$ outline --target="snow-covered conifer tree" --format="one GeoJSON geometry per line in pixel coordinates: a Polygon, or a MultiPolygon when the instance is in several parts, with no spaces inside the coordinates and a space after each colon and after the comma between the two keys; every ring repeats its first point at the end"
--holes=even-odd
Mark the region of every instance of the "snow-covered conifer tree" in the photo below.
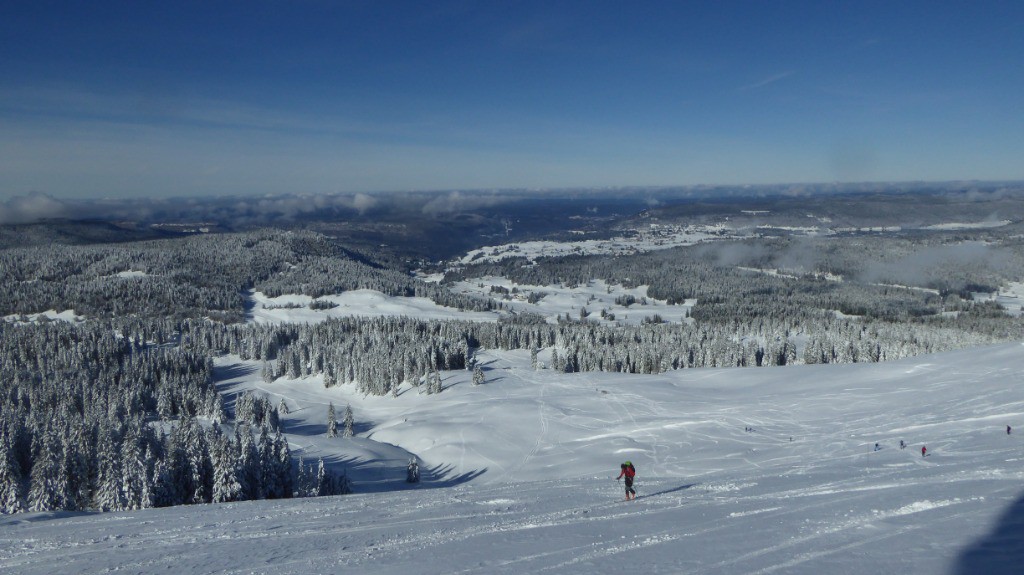
{"type": "Polygon", "coordinates": [[[258,446],[261,485],[262,485],[263,497],[270,499],[277,499],[283,497],[283,485],[281,485],[278,469],[279,462],[273,441],[270,439],[267,427],[262,426],[258,446]]]}
{"type": "Polygon", "coordinates": [[[329,405],[327,416],[327,429],[326,433],[327,437],[332,438],[337,436],[337,423],[335,410],[332,402],[329,405]]]}
{"type": "Polygon", "coordinates": [[[242,487],[241,499],[246,500],[258,499],[262,497],[262,488],[260,484],[258,453],[249,426],[236,426],[235,437],[238,447],[237,478],[242,487]]]}
{"type": "Polygon", "coordinates": [[[343,425],[343,437],[350,438],[354,436],[354,418],[352,409],[350,404],[348,404],[345,411],[343,425]]]}
{"type": "Polygon", "coordinates": [[[229,441],[218,431],[211,436],[210,447],[211,457],[214,475],[211,501],[216,503],[236,501],[242,497],[242,485],[239,480],[236,465],[237,453],[236,446],[229,441]]]}
{"type": "Polygon", "coordinates": [[[46,511],[62,509],[67,498],[66,487],[61,471],[61,463],[63,459],[63,451],[51,432],[47,430],[46,437],[41,443],[41,450],[36,457],[32,467],[28,497],[28,506],[30,511],[46,511]]]}
{"type": "Polygon", "coordinates": [[[291,470],[291,456],[287,438],[286,440],[278,430],[273,443],[276,456],[276,463],[275,470],[278,477],[277,481],[280,488],[280,496],[286,498],[291,498],[294,490],[294,483],[291,470]]]}
{"type": "Polygon", "coordinates": [[[117,511],[127,509],[128,502],[122,489],[123,476],[120,453],[120,446],[116,444],[115,432],[108,426],[102,426],[100,430],[97,451],[98,466],[97,487],[95,497],[95,507],[103,511],[117,511]]]}
{"type": "Polygon", "coordinates": [[[321,457],[318,461],[318,468],[316,473],[315,484],[316,486],[315,491],[317,496],[333,495],[333,491],[330,478],[325,469],[323,460],[321,457]]]}
{"type": "Polygon", "coordinates": [[[0,513],[11,514],[23,511],[24,507],[21,496],[21,479],[19,467],[15,460],[13,451],[10,447],[6,437],[0,436],[0,513]]]}

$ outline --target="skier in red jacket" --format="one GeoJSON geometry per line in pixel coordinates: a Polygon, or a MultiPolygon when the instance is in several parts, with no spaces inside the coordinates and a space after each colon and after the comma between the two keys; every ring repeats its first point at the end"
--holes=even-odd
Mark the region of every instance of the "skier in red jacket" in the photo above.
{"type": "Polygon", "coordinates": [[[618,480],[625,476],[625,490],[626,500],[635,499],[636,495],[636,492],[633,487],[633,483],[635,475],[635,469],[633,465],[629,460],[620,465],[621,470],[619,475],[616,479],[618,480]]]}
{"type": "Polygon", "coordinates": [[[924,447],[923,445],[921,449],[922,457],[926,456],[927,452],[925,445],[924,447]]]}

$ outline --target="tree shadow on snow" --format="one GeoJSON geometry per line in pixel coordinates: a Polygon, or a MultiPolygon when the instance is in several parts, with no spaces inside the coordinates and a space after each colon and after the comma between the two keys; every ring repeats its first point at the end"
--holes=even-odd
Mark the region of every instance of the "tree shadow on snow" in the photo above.
{"type": "MultiPolygon", "coordinates": [[[[453,465],[439,465],[428,468],[420,467],[420,480],[417,484],[406,482],[408,459],[364,459],[348,456],[327,455],[323,457],[326,468],[336,473],[345,473],[352,482],[353,491],[357,493],[369,493],[386,492],[413,489],[429,489],[451,487],[467,482],[485,473],[487,469],[475,470],[455,475],[452,474],[453,465]]],[[[316,461],[312,459],[305,462],[308,467],[316,461]]]]}
{"type": "Polygon", "coordinates": [[[325,421],[321,423],[305,423],[291,422],[285,419],[281,421],[282,430],[289,435],[311,437],[321,435],[326,435],[327,426],[325,416],[325,421]]]}
{"type": "MultiPolygon", "coordinates": [[[[298,436],[311,437],[320,435],[326,437],[327,427],[326,411],[323,422],[309,423],[292,422],[286,419],[282,419],[281,424],[282,431],[290,435],[298,436]]],[[[357,436],[361,436],[375,427],[374,424],[365,422],[355,422],[353,425],[353,433],[357,436]]],[[[343,422],[339,420],[337,429],[338,435],[337,440],[345,440],[342,436],[343,428],[343,422]]]]}
{"type": "Polygon", "coordinates": [[[255,318],[254,312],[256,305],[253,290],[246,290],[242,292],[243,300],[243,317],[246,322],[250,322],[255,318]]]}
{"type": "Polygon", "coordinates": [[[421,480],[420,484],[433,488],[448,487],[452,487],[469,481],[484,474],[488,469],[474,470],[456,475],[451,475],[454,466],[450,464],[446,465],[438,465],[431,468],[421,469],[421,480]]]}
{"type": "Polygon", "coordinates": [[[100,511],[46,511],[44,512],[37,512],[21,513],[9,515],[0,515],[0,527],[22,523],[30,523],[87,516],[100,515],[100,511]]]}
{"type": "Polygon", "coordinates": [[[1004,512],[990,532],[962,551],[951,574],[956,575],[1015,575],[1021,573],[1024,562],[1024,496],[1021,496],[1004,512]]]}
{"type": "Polygon", "coordinates": [[[258,370],[255,366],[239,363],[228,365],[214,366],[213,371],[213,377],[216,384],[217,391],[222,394],[230,394],[237,393],[243,382],[241,381],[228,381],[249,377],[258,370]]]}

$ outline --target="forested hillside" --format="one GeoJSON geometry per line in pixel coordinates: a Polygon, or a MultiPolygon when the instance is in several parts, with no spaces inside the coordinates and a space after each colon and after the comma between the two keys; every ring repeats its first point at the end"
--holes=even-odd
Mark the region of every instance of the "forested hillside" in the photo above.
{"type": "Polygon", "coordinates": [[[773,367],[807,364],[880,362],[998,342],[1024,340],[1024,320],[1015,291],[1016,310],[995,297],[1006,286],[1022,286],[1024,250],[1014,227],[890,235],[864,233],[809,235],[763,231],[738,237],[711,234],[695,245],[659,249],[651,243],[624,244],[621,256],[577,254],[563,257],[521,257],[451,266],[440,282],[423,281],[400,269],[392,249],[383,259],[312,231],[271,229],[110,243],[46,242],[0,250],[0,370],[0,511],[114,509],[339,493],[351,489],[347,477],[294,461],[274,404],[260,394],[224,398],[216,391],[213,361],[228,357],[260,366],[263,383],[309,379],[328,388],[346,386],[366,396],[398,395],[401,389],[416,389],[424,400],[446,391],[441,373],[473,368],[475,385],[486,378],[476,359],[481,350],[522,350],[530,354],[533,369],[553,373],[594,372],[647,374],[706,367],[773,367]],[[337,316],[306,314],[306,324],[275,320],[257,324],[250,310],[256,294],[313,310],[338,305],[322,297],[369,289],[394,298],[426,297],[453,313],[450,319],[401,318],[383,309],[366,318],[354,309],[337,316]],[[548,292],[578,288],[647,290],[614,296],[617,309],[630,311],[655,300],[662,309],[680,309],[669,322],[655,313],[639,314],[628,323],[603,310],[568,305],[546,317],[512,305],[543,300],[548,292]],[[42,312],[73,310],[76,321],[54,321],[42,312]],[[472,320],[454,318],[455,310],[483,312],[472,320]],[[449,288],[457,282],[479,290],[460,294],[449,288]],[[296,294],[315,299],[294,304],[296,294]]]}
{"type": "Polygon", "coordinates": [[[184,238],[118,244],[33,246],[0,251],[0,269],[6,281],[0,283],[0,315],[26,314],[69,309],[91,319],[129,316],[182,318],[207,317],[228,323],[244,320],[246,290],[264,291],[269,294],[293,293],[315,296],[365,288],[377,290],[389,295],[430,297],[442,305],[468,309],[490,309],[492,302],[454,295],[431,284],[422,283],[402,273],[380,267],[334,243],[320,234],[297,231],[266,230],[237,234],[197,235],[184,238]]]}

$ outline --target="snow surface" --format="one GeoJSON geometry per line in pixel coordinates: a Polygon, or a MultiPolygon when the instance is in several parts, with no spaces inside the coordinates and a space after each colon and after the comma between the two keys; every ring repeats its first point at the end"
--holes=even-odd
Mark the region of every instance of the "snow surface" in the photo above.
{"type": "Polygon", "coordinates": [[[284,295],[277,297],[269,297],[260,292],[253,292],[250,297],[251,307],[249,320],[258,323],[314,323],[337,317],[382,317],[405,316],[428,320],[460,319],[479,321],[495,321],[499,315],[494,313],[461,311],[454,308],[440,306],[428,298],[389,296],[375,290],[361,289],[315,298],[304,295],[284,295]],[[315,300],[333,302],[337,307],[321,310],[313,310],[308,307],[315,300]]]}
{"type": "Polygon", "coordinates": [[[523,257],[530,261],[543,257],[558,257],[572,255],[630,255],[638,253],[690,245],[728,237],[734,239],[745,237],[723,224],[692,225],[650,224],[646,228],[635,230],[635,235],[596,240],[584,240],[569,242],[549,240],[530,241],[484,247],[472,250],[457,260],[458,264],[466,265],[472,263],[495,262],[514,257],[523,257]]]}
{"type": "Polygon", "coordinates": [[[996,221],[987,221],[967,223],[963,223],[953,222],[924,226],[920,229],[949,231],[962,230],[985,229],[991,228],[1003,227],[1013,223],[1010,220],[1000,220],[996,221]]]}
{"type": "Polygon", "coordinates": [[[216,370],[225,395],[255,388],[285,399],[292,411],[284,420],[292,447],[310,457],[325,456],[349,470],[358,493],[340,497],[191,506],[105,514],[33,513],[0,518],[0,570],[4,573],[431,573],[819,573],[1017,574],[1024,555],[1024,462],[1020,436],[1006,434],[1006,424],[1024,429],[1024,345],[1009,344],[874,364],[683,370],[659,375],[567,374],[531,370],[527,353],[486,351],[481,356],[488,381],[473,387],[469,371],[445,372],[443,393],[425,396],[406,386],[398,397],[362,397],[349,386],[325,389],[318,378],[262,383],[256,364],[221,357],[216,370]],[[357,422],[358,439],[323,438],[328,401],[341,411],[350,402],[357,422]],[[637,465],[639,498],[627,503],[613,478],[624,458],[637,465]],[[418,455],[426,472],[420,485],[404,484],[404,457],[418,455]]]}
{"type": "Polygon", "coordinates": [[[125,271],[119,272],[114,276],[121,278],[135,278],[146,277],[150,275],[145,272],[136,270],[127,270],[125,271]]]}
{"type": "Polygon", "coordinates": [[[52,309],[43,312],[30,314],[14,314],[3,316],[2,320],[12,323],[20,324],[29,323],[38,323],[46,321],[63,321],[71,323],[82,321],[85,317],[76,314],[74,310],[64,310],[59,312],[52,309]]]}
{"type": "Polygon", "coordinates": [[[489,276],[454,283],[451,288],[453,292],[483,297],[491,297],[504,303],[505,311],[482,312],[464,311],[438,305],[428,298],[389,296],[374,290],[364,289],[316,298],[316,301],[329,301],[339,305],[333,308],[322,310],[309,309],[314,298],[303,295],[284,295],[272,298],[257,291],[250,295],[249,321],[260,323],[314,323],[334,317],[360,316],[364,317],[405,316],[428,320],[457,319],[475,321],[495,321],[509,311],[538,313],[554,324],[558,315],[568,315],[578,320],[582,308],[588,309],[588,320],[606,324],[638,324],[658,314],[666,322],[680,323],[687,317],[697,299],[692,299],[678,305],[668,305],[667,300],[659,300],[647,296],[647,286],[628,288],[598,280],[576,287],[559,285],[539,286],[519,284],[503,277],[489,276]],[[517,294],[506,300],[499,294],[491,293],[492,286],[518,290],[517,294]],[[628,307],[614,303],[616,297],[632,295],[638,302],[628,307]],[[533,303],[527,301],[528,296],[535,292],[546,294],[540,301],[533,303]],[[613,315],[615,320],[602,318],[599,312],[603,309],[613,315]]]}
{"type": "Polygon", "coordinates": [[[587,320],[608,324],[638,324],[658,314],[666,322],[678,323],[684,321],[697,300],[692,298],[679,305],[668,305],[667,300],[660,300],[647,296],[648,285],[629,288],[616,284],[609,284],[601,280],[592,280],[586,284],[573,287],[552,284],[547,286],[520,284],[499,276],[489,276],[452,283],[451,291],[482,297],[490,297],[503,302],[506,308],[519,312],[530,312],[542,315],[554,323],[558,315],[568,315],[574,319],[579,319],[581,310],[585,308],[588,312],[587,320]],[[491,292],[491,286],[517,290],[510,300],[502,299],[501,294],[491,292]],[[620,296],[633,296],[637,302],[627,307],[614,302],[620,296]],[[533,304],[527,300],[532,293],[545,294],[543,298],[533,304]],[[613,315],[615,320],[601,318],[600,314],[602,309],[613,315]]]}
{"type": "Polygon", "coordinates": [[[1010,282],[1001,289],[995,297],[996,301],[1010,314],[1018,317],[1024,314],[1024,282],[1010,282]]]}

